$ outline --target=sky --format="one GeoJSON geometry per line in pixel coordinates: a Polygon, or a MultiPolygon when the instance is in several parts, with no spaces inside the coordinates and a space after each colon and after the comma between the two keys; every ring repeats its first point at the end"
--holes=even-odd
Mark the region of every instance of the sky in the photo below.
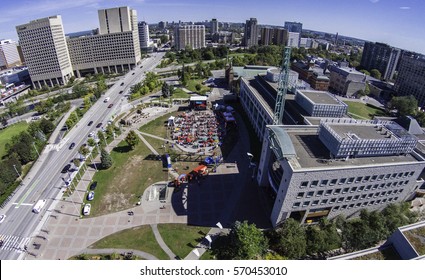
{"type": "Polygon", "coordinates": [[[145,21],[149,23],[157,23],[161,21],[202,21],[216,18],[220,22],[243,22],[252,17],[256,17],[259,24],[279,25],[283,26],[285,21],[295,21],[303,23],[303,28],[348,36],[370,41],[386,43],[392,46],[425,54],[425,0],[419,0],[261,0],[138,0],[0,0],[0,38],[18,40],[15,26],[26,23],[31,20],[58,14],[62,16],[65,33],[94,29],[99,26],[97,15],[97,9],[127,6],[137,10],[139,21],[145,21]]]}

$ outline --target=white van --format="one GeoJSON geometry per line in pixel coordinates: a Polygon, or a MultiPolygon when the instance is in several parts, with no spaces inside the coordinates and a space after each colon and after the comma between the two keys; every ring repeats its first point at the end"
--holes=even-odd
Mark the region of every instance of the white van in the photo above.
{"type": "Polygon", "coordinates": [[[106,103],[110,100],[110,97],[106,97],[104,100],[105,104],[106,103]]]}
{"type": "Polygon", "coordinates": [[[39,200],[34,206],[32,211],[37,214],[40,213],[40,212],[44,206],[46,202],[46,199],[42,200],[39,200]]]}

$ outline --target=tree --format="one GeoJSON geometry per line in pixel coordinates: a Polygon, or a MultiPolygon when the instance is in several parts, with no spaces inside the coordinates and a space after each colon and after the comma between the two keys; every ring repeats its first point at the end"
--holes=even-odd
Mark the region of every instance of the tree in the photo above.
{"type": "Polygon", "coordinates": [[[250,224],[246,221],[242,222],[237,221],[232,227],[228,235],[220,237],[214,241],[212,249],[214,255],[219,259],[236,259],[240,260],[261,259],[265,254],[268,247],[268,241],[263,234],[261,230],[257,228],[254,224],[250,224]]]}
{"type": "Polygon", "coordinates": [[[109,169],[112,165],[113,163],[112,158],[108,152],[104,149],[102,149],[101,152],[101,158],[100,156],[101,162],[101,168],[104,169],[109,169]]]}
{"type": "Polygon", "coordinates": [[[92,138],[90,138],[87,140],[87,144],[91,147],[94,147],[96,145],[96,141],[92,138]]]}
{"type": "Polygon", "coordinates": [[[304,230],[298,222],[291,218],[288,218],[281,227],[276,230],[278,238],[278,242],[276,250],[279,254],[287,257],[290,259],[298,259],[306,254],[306,235],[304,230]]]}
{"type": "Polygon", "coordinates": [[[363,73],[368,76],[370,76],[370,72],[364,69],[360,70],[359,72],[363,73]]]}
{"type": "Polygon", "coordinates": [[[76,158],[73,160],[73,164],[77,167],[79,167],[81,165],[81,161],[78,159],[76,158]]]}
{"type": "Polygon", "coordinates": [[[131,130],[126,137],[125,140],[130,147],[132,151],[133,149],[134,151],[135,146],[138,144],[140,140],[138,136],[135,132],[134,130],[131,130]]]}
{"type": "Polygon", "coordinates": [[[162,95],[165,97],[169,97],[170,95],[170,90],[169,86],[167,82],[164,82],[162,86],[162,95]]]}
{"type": "Polygon", "coordinates": [[[409,96],[393,97],[391,100],[391,108],[395,109],[399,112],[398,113],[399,116],[403,116],[414,115],[417,109],[418,105],[417,101],[414,96],[410,95],[409,96]]]}
{"type": "Polygon", "coordinates": [[[373,78],[380,79],[381,79],[381,75],[380,71],[376,69],[372,69],[370,72],[370,74],[373,78]]]}
{"type": "Polygon", "coordinates": [[[85,146],[81,146],[79,150],[79,153],[84,156],[87,156],[89,154],[90,150],[85,146]]]}
{"type": "Polygon", "coordinates": [[[44,118],[41,118],[39,126],[41,130],[44,134],[48,134],[52,132],[55,128],[55,126],[52,121],[48,120],[44,118]]]}
{"type": "Polygon", "coordinates": [[[101,146],[105,145],[105,139],[106,141],[105,134],[103,132],[99,130],[97,133],[97,137],[99,138],[99,143],[101,146]]]}

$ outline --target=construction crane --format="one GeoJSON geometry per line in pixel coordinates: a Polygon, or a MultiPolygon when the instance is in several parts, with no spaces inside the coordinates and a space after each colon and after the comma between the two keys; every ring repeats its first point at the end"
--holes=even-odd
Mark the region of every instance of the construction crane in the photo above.
{"type": "Polygon", "coordinates": [[[291,49],[290,47],[285,47],[283,53],[282,65],[281,68],[278,83],[278,87],[275,106],[273,120],[273,125],[278,125],[282,124],[283,115],[284,111],[285,100],[288,86],[289,68],[291,49]]]}

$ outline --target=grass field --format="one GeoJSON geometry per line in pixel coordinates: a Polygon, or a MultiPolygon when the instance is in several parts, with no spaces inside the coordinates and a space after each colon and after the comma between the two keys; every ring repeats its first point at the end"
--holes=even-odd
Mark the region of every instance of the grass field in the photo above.
{"type": "Polygon", "coordinates": [[[188,98],[191,96],[188,93],[179,88],[177,88],[176,90],[175,88],[174,95],[173,93],[172,98],[188,98]]]}
{"type": "Polygon", "coordinates": [[[203,79],[192,79],[194,80],[189,80],[186,86],[186,88],[190,90],[191,91],[196,92],[200,94],[206,94],[204,93],[208,92],[212,90],[208,87],[203,85],[202,84],[203,79]],[[199,91],[196,90],[196,85],[199,84],[201,85],[201,90],[199,91]]]}
{"type": "Polygon", "coordinates": [[[5,145],[11,140],[13,136],[17,135],[21,132],[26,130],[29,125],[25,122],[21,122],[16,124],[15,124],[8,127],[2,130],[0,130],[0,158],[4,156],[6,154],[6,150],[5,145]]]}
{"type": "Polygon", "coordinates": [[[202,238],[207,234],[210,228],[206,227],[189,226],[184,224],[158,224],[158,229],[163,239],[172,252],[182,259],[188,255],[192,251],[202,238]]]}
{"type": "Polygon", "coordinates": [[[159,259],[164,260],[169,259],[168,255],[164,252],[157,242],[150,226],[146,225],[125,230],[115,233],[100,240],[90,246],[89,248],[99,249],[112,248],[120,249],[139,250],[151,254],[155,256],[159,259]]]}
{"type": "Polygon", "coordinates": [[[151,153],[143,142],[138,143],[134,150],[130,150],[125,141],[123,141],[110,153],[113,160],[113,166],[107,170],[99,170],[95,175],[93,180],[98,182],[94,200],[90,202],[92,205],[92,216],[97,216],[130,208],[139,201],[139,197],[149,185],[159,181],[163,181],[166,175],[162,168],[162,163],[158,161],[145,160],[145,157],[151,153]]]}
{"type": "Polygon", "coordinates": [[[387,115],[385,111],[379,108],[359,102],[348,101],[344,101],[348,106],[348,113],[352,115],[354,119],[373,119],[374,116],[385,116],[387,115]]]}

